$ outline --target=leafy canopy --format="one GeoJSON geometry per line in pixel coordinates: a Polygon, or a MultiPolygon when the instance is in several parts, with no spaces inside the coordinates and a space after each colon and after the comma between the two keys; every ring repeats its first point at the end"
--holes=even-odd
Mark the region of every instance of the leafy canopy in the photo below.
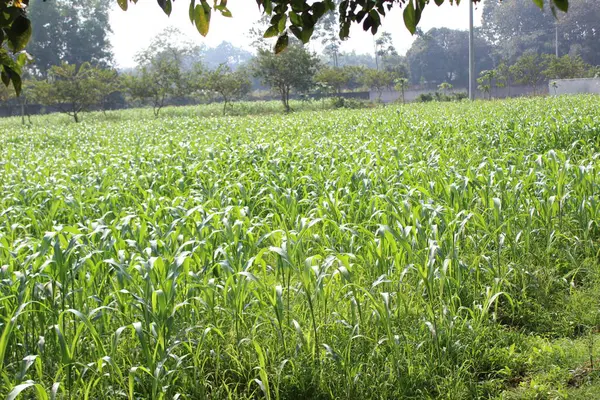
{"type": "Polygon", "coordinates": [[[55,106],[62,112],[74,118],[75,122],[79,122],[81,113],[102,102],[105,97],[119,89],[113,82],[117,76],[116,71],[106,70],[93,66],[89,63],[85,62],[78,66],[66,63],[56,66],[52,66],[48,72],[48,79],[36,81],[33,90],[34,97],[42,104],[55,106]]]}
{"type": "Polygon", "coordinates": [[[262,83],[270,87],[273,91],[279,95],[286,111],[290,111],[289,99],[292,91],[301,94],[308,92],[312,87],[314,83],[314,78],[319,66],[319,61],[315,54],[309,52],[301,44],[293,43],[279,55],[275,55],[270,51],[263,49],[259,49],[253,64],[254,76],[261,80],[262,83]]]}
{"type": "Polygon", "coordinates": [[[114,4],[114,0],[53,0],[48,2],[40,0],[31,0],[27,10],[27,16],[31,21],[33,31],[26,51],[33,57],[33,67],[31,72],[37,75],[46,76],[51,66],[59,65],[63,62],[80,65],[86,61],[93,65],[107,67],[112,64],[112,52],[109,36],[111,32],[109,20],[109,11],[114,4]]]}
{"type": "MultiPolygon", "coordinates": [[[[330,12],[338,10],[339,16],[340,39],[346,39],[349,35],[352,23],[362,24],[364,31],[370,30],[375,35],[382,23],[382,18],[396,6],[402,6],[404,23],[409,31],[414,34],[420,21],[422,13],[426,6],[430,4],[430,0],[343,0],[338,3],[334,0],[311,1],[307,0],[256,0],[258,6],[267,15],[271,17],[268,28],[264,34],[266,38],[279,36],[274,49],[277,53],[287,47],[289,40],[288,31],[305,44],[311,39],[318,22],[330,12]]],[[[227,0],[215,0],[212,8],[207,0],[191,0],[189,16],[202,35],[206,35],[209,29],[211,13],[215,10],[228,17],[233,16],[227,8],[227,0]]],[[[548,0],[551,8],[555,14],[557,9],[564,12],[568,10],[568,0],[548,0]]],[[[159,5],[169,15],[172,10],[172,0],[158,0],[159,5]]],[[[459,4],[461,0],[434,0],[435,4],[439,6],[446,2],[453,4],[459,4]]],[[[127,10],[127,0],[118,0],[121,7],[127,10]]],[[[544,5],[544,0],[532,0],[541,9],[544,5]]]]}

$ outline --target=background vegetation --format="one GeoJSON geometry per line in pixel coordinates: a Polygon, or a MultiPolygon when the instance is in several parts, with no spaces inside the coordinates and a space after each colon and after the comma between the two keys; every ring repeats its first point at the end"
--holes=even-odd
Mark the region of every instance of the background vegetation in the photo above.
{"type": "MultiPolygon", "coordinates": [[[[33,24],[28,51],[34,56],[23,72],[23,98],[16,100],[11,89],[0,89],[0,98],[6,114],[21,113],[24,124],[28,112],[59,111],[67,112],[77,121],[84,111],[126,107],[151,106],[158,117],[163,106],[217,102],[222,102],[223,113],[234,113],[231,103],[243,99],[280,99],[284,110],[289,111],[289,100],[309,96],[353,97],[351,92],[372,90],[381,98],[383,91],[396,89],[403,92],[411,88],[433,92],[422,96],[420,100],[461,99],[461,94],[453,94],[447,89],[464,90],[468,82],[468,35],[466,31],[437,28],[424,32],[417,29],[415,40],[405,55],[399,54],[389,33],[380,31],[375,38],[372,55],[341,52],[337,11],[326,12],[314,28],[313,39],[321,53],[314,54],[292,37],[287,39],[289,49],[275,56],[271,52],[277,32],[269,27],[273,18],[263,18],[250,33],[254,40],[254,49],[239,49],[226,42],[213,49],[186,42],[178,30],[171,28],[157,36],[148,48],[136,55],[137,67],[132,70],[117,71],[112,68],[112,55],[108,38],[110,31],[108,20],[109,0],[90,2],[57,2],[50,5],[36,0],[31,2],[28,15],[33,24]],[[77,72],[83,64],[87,72],[82,75],[77,72]],[[75,69],[72,73],[64,75],[65,68],[75,69]],[[81,86],[89,88],[82,97],[81,86]]],[[[571,2],[568,14],[561,14],[555,19],[549,6],[541,10],[530,0],[508,0],[502,3],[485,2],[483,27],[476,29],[476,69],[479,75],[478,87],[484,97],[492,99],[500,92],[510,95],[512,87],[522,85],[532,88],[534,94],[545,91],[547,83],[555,79],[594,77],[600,73],[597,46],[600,42],[596,22],[600,16],[600,3],[587,0],[571,2]],[[518,14],[518,19],[507,17],[518,14]]]]}

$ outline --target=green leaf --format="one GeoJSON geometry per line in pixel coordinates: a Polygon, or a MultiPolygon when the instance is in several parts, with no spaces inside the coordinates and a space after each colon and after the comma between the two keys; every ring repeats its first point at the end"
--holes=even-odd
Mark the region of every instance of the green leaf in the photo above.
{"type": "Polygon", "coordinates": [[[441,6],[444,2],[444,0],[434,0],[436,5],[439,6],[441,6]]]}
{"type": "Polygon", "coordinates": [[[11,81],[10,76],[6,71],[6,69],[9,67],[4,66],[4,68],[1,73],[0,76],[0,78],[2,82],[5,86],[9,86],[9,85],[11,81]]]}
{"type": "MultiPolygon", "coordinates": [[[[14,88],[17,96],[19,96],[21,92],[22,88],[22,81],[21,76],[17,73],[13,71],[10,75],[10,78],[14,88]]],[[[5,69],[7,68],[6,66],[5,69]]]]}
{"type": "Polygon", "coordinates": [[[171,6],[170,4],[171,0],[157,0],[158,5],[159,5],[164,12],[169,15],[171,6]]]}
{"type": "Polygon", "coordinates": [[[344,22],[340,28],[339,37],[341,40],[345,40],[349,36],[350,24],[349,22],[344,22]]]}
{"type": "Polygon", "coordinates": [[[171,0],[157,0],[158,5],[160,6],[164,13],[165,12],[169,17],[172,11],[172,5],[171,0]]]}
{"type": "Polygon", "coordinates": [[[403,13],[403,17],[405,25],[409,31],[413,34],[416,32],[416,11],[412,0],[406,5],[406,6],[403,13]]]}
{"type": "Polygon", "coordinates": [[[277,26],[278,26],[279,33],[283,33],[285,30],[287,22],[287,17],[284,13],[279,21],[277,26]]]}
{"type": "Polygon", "coordinates": [[[316,20],[320,19],[324,14],[327,11],[328,7],[326,7],[325,3],[321,2],[316,2],[318,3],[314,3],[312,7],[313,11],[313,15],[316,20]]]}
{"type": "Polygon", "coordinates": [[[363,26],[363,30],[366,31],[372,28],[372,21],[370,17],[368,16],[364,19],[363,26]]]}
{"type": "Polygon", "coordinates": [[[292,11],[292,12],[289,13],[289,17],[292,24],[298,26],[302,26],[302,20],[299,15],[292,11]]]}
{"type": "Polygon", "coordinates": [[[118,4],[123,11],[127,11],[128,7],[128,0],[117,0],[118,4]]]}
{"type": "Polygon", "coordinates": [[[270,26],[265,32],[263,36],[265,38],[269,38],[277,36],[279,33],[279,31],[278,26],[270,26]]]}
{"type": "Polygon", "coordinates": [[[302,31],[299,27],[291,25],[289,29],[293,33],[295,37],[302,41],[302,31]]]}
{"type": "Polygon", "coordinates": [[[190,0],[189,13],[189,18],[192,24],[195,24],[195,0],[190,0]]]}
{"type": "Polygon", "coordinates": [[[533,0],[534,3],[541,9],[543,9],[544,4],[544,0],[533,0]]]}
{"type": "Polygon", "coordinates": [[[568,12],[569,3],[568,0],[553,0],[554,3],[556,7],[557,8],[561,11],[566,12],[568,12]]]}
{"type": "Polygon", "coordinates": [[[275,45],[275,53],[278,54],[280,53],[287,48],[289,41],[289,37],[287,33],[285,33],[279,37],[275,45]]]}
{"type": "Polygon", "coordinates": [[[195,23],[197,28],[199,32],[202,36],[206,36],[208,34],[210,21],[210,13],[207,14],[205,9],[202,5],[197,5],[195,11],[195,23]]]}
{"type": "Polygon", "coordinates": [[[314,31],[314,28],[312,27],[308,28],[306,28],[302,30],[301,37],[302,42],[305,44],[309,42],[312,35],[314,31]]]}
{"type": "Polygon", "coordinates": [[[15,19],[7,33],[9,45],[12,51],[16,52],[21,51],[25,48],[28,43],[32,33],[31,23],[29,19],[23,16],[20,16],[15,19]]]}
{"type": "Polygon", "coordinates": [[[16,60],[16,66],[17,66],[19,70],[26,65],[32,61],[32,57],[26,52],[21,52],[17,55],[16,60]]]}
{"type": "Polygon", "coordinates": [[[23,10],[17,7],[11,6],[12,7],[4,8],[2,9],[3,13],[0,13],[0,27],[1,27],[5,28],[10,26],[13,21],[19,16],[23,15],[23,10]]]}
{"type": "Polygon", "coordinates": [[[7,400],[12,400],[16,399],[19,394],[30,387],[34,387],[37,399],[42,400],[47,400],[48,396],[46,392],[42,386],[32,381],[28,381],[24,383],[16,386],[10,391],[7,397],[7,400]]]}

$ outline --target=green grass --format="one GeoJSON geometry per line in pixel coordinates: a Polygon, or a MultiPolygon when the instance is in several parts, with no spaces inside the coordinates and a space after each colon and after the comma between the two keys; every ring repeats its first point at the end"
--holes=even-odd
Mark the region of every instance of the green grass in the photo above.
{"type": "Polygon", "coordinates": [[[69,124],[60,116],[39,117],[31,127],[21,127],[15,119],[0,121],[0,396],[22,398],[231,399],[586,398],[597,389],[600,229],[600,98],[582,96],[493,102],[396,106],[371,110],[307,111],[284,115],[208,117],[201,108],[166,109],[163,118],[152,119],[149,112],[132,110],[88,117],[80,124],[69,124]]]}
{"type": "MultiPolygon", "coordinates": [[[[144,107],[115,111],[97,112],[88,112],[80,114],[80,118],[89,123],[118,122],[146,120],[155,119],[152,107],[144,107]]],[[[223,103],[212,103],[199,106],[168,106],[160,110],[159,118],[210,118],[223,116],[223,103]]],[[[282,114],[284,110],[281,101],[243,101],[232,103],[226,110],[226,116],[252,116],[278,114],[282,114]]],[[[295,100],[290,101],[291,110],[295,112],[320,111],[335,108],[334,99],[324,99],[320,100],[309,100],[305,101],[295,100]]],[[[48,114],[32,115],[26,122],[30,119],[32,124],[37,125],[52,124],[73,124],[73,118],[65,114],[48,114]]],[[[0,119],[0,127],[10,127],[21,123],[21,116],[0,119]]],[[[361,105],[365,107],[373,107],[377,106],[366,101],[354,101],[354,104],[361,105]]]]}

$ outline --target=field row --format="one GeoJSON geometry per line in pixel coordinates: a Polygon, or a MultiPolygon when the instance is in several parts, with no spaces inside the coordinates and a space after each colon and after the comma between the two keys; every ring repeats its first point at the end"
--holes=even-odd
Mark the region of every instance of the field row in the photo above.
{"type": "Polygon", "coordinates": [[[37,125],[26,131],[17,126],[0,135],[0,356],[1,394],[35,391],[64,398],[285,398],[468,398],[496,396],[523,380],[525,369],[549,355],[536,351],[544,337],[573,337],[590,334],[598,325],[600,186],[600,100],[591,96],[465,104],[433,104],[359,111],[307,112],[283,116],[212,118],[176,117],[150,120],[37,125]]]}

